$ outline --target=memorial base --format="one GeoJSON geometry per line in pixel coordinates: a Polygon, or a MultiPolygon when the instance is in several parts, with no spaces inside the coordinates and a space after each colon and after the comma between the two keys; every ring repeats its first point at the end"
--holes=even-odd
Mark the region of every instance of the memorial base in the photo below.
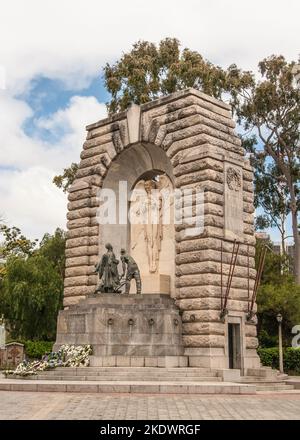
{"type": "Polygon", "coordinates": [[[142,295],[102,293],[97,295],[92,295],[65,310],[60,311],[58,318],[57,333],[57,339],[53,350],[57,350],[62,344],[92,345],[94,356],[140,356],[144,357],[171,356],[182,356],[184,351],[182,340],[182,324],[179,311],[173,299],[164,294],[150,294],[142,295]]]}

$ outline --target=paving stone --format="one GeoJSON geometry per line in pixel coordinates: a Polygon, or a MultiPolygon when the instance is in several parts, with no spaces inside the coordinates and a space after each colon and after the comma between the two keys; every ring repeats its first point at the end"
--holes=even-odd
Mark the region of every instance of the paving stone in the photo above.
{"type": "Polygon", "coordinates": [[[282,419],[291,420],[300,420],[300,393],[296,391],[292,393],[273,394],[264,394],[249,396],[219,395],[207,395],[203,396],[190,394],[170,395],[151,395],[79,393],[25,392],[0,391],[0,420],[37,419],[63,420],[68,419],[83,419],[104,420],[111,419],[120,420],[151,419],[184,420],[242,420],[261,419],[278,420],[282,419]]]}

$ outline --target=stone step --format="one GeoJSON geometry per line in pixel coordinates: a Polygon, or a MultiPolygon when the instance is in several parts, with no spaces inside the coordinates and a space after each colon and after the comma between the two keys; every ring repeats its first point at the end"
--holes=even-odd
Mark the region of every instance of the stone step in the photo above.
{"type": "MultiPolygon", "coordinates": [[[[188,367],[188,357],[183,355],[163,356],[126,356],[114,355],[100,356],[95,354],[90,356],[90,367],[123,367],[138,368],[142,367],[147,368],[184,368],[188,367]]],[[[97,352],[99,347],[94,347],[94,353],[97,352]]]]}
{"type": "Polygon", "coordinates": [[[269,380],[253,381],[245,381],[241,380],[240,383],[249,384],[254,384],[258,386],[273,386],[280,385],[284,385],[287,383],[284,381],[269,380]]]}
{"type": "Polygon", "coordinates": [[[293,385],[289,385],[283,384],[279,383],[281,384],[266,385],[262,385],[260,384],[256,385],[256,391],[274,391],[289,390],[293,390],[295,389],[293,385]]]}
{"type": "Polygon", "coordinates": [[[280,384],[286,384],[286,379],[280,378],[279,376],[273,377],[260,377],[246,376],[242,376],[240,381],[241,383],[245,383],[261,385],[271,385],[269,386],[280,384]]]}
{"type": "Polygon", "coordinates": [[[58,367],[52,370],[47,370],[47,372],[75,371],[83,372],[98,371],[99,373],[108,372],[114,374],[123,372],[132,374],[137,373],[147,374],[150,373],[159,373],[163,372],[169,374],[192,374],[199,375],[203,374],[205,375],[209,373],[217,374],[217,370],[215,370],[208,368],[191,367],[175,368],[168,368],[146,367],[130,367],[130,369],[127,367],[90,367],[58,367]]]}
{"type": "Polygon", "coordinates": [[[136,376],[132,377],[131,375],[113,376],[62,376],[56,375],[38,374],[34,380],[43,380],[82,381],[118,381],[130,381],[132,380],[140,382],[149,381],[162,382],[166,381],[179,382],[208,382],[213,380],[213,382],[220,382],[223,380],[219,377],[204,376],[202,377],[178,377],[156,376],[136,376]]]}
{"type": "Polygon", "coordinates": [[[23,380],[5,379],[0,381],[0,390],[13,391],[69,392],[98,393],[131,393],[160,394],[255,394],[256,390],[254,385],[239,384],[220,382],[204,382],[200,383],[190,382],[179,382],[175,383],[171,381],[158,382],[152,381],[122,381],[118,382],[110,381],[97,382],[89,381],[57,381],[23,380]]]}
{"type": "Polygon", "coordinates": [[[156,377],[165,377],[169,378],[178,377],[217,377],[217,374],[215,372],[208,370],[188,371],[190,370],[180,371],[165,371],[164,369],[146,370],[143,367],[139,370],[130,371],[126,370],[120,370],[117,368],[113,368],[110,370],[103,370],[98,368],[78,369],[73,369],[65,368],[61,369],[48,370],[40,374],[45,374],[53,376],[111,376],[109,377],[126,376],[134,377],[138,376],[145,377],[151,376],[156,377]]]}
{"type": "Polygon", "coordinates": [[[155,379],[158,378],[165,378],[166,380],[181,379],[188,379],[192,380],[195,378],[199,378],[222,379],[222,378],[211,373],[208,373],[204,375],[179,375],[157,374],[143,374],[139,373],[131,374],[130,373],[114,374],[107,373],[99,374],[95,373],[95,374],[90,373],[88,374],[79,374],[79,372],[76,374],[71,374],[68,372],[64,374],[58,372],[54,374],[47,372],[42,372],[38,374],[46,375],[49,377],[66,377],[64,378],[73,377],[91,377],[106,378],[114,380],[118,378],[122,379],[123,378],[128,377],[129,379],[133,379],[137,378],[138,380],[150,377],[155,379]]]}

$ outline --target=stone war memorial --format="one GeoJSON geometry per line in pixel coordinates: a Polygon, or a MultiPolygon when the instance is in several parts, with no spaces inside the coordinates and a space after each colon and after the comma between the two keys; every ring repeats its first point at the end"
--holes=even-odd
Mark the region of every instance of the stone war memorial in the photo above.
{"type": "Polygon", "coordinates": [[[257,353],[255,288],[257,282],[255,267],[255,242],[253,222],[253,176],[251,167],[235,131],[230,107],[222,102],[193,89],[188,89],[139,106],[132,104],[127,110],[87,126],[87,137],[81,153],[81,162],[74,181],[69,191],[64,307],[58,318],[56,349],[63,344],[92,345],[91,366],[132,367],[196,367],[217,370],[238,370],[245,375],[261,367],[257,353]]]}

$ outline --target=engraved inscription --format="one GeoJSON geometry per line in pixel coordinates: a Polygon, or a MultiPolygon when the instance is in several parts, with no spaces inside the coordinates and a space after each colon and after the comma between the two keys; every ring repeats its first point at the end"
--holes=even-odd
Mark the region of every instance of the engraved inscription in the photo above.
{"type": "Polygon", "coordinates": [[[68,321],[68,333],[84,333],[86,329],[85,324],[85,315],[83,314],[79,315],[75,314],[71,315],[70,314],[68,321]]]}

